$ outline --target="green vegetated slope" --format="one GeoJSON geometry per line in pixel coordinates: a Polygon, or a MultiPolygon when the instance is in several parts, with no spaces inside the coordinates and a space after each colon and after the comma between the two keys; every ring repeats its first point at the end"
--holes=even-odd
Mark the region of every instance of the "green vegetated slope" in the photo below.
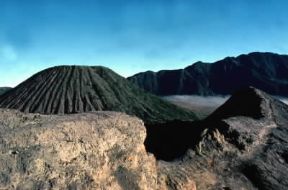
{"type": "Polygon", "coordinates": [[[16,109],[26,112],[49,114],[65,114],[86,112],[102,110],[105,111],[115,111],[124,112],[128,114],[137,116],[148,123],[160,122],[172,120],[195,120],[196,116],[190,111],[182,109],[163,100],[154,95],[148,94],[108,68],[97,66],[90,67],[88,66],[56,66],[58,67],[49,68],[36,74],[19,85],[7,93],[0,97],[0,107],[16,109]]]}

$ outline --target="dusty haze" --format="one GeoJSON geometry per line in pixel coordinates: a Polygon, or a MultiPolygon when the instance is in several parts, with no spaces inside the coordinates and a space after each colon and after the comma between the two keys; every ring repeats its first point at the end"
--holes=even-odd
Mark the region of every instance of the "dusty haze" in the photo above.
{"type": "MultiPolygon", "coordinates": [[[[164,99],[174,104],[192,111],[201,119],[205,118],[206,117],[214,111],[227,100],[231,96],[206,96],[186,95],[174,95],[170,96],[166,96],[162,97],[164,99]]],[[[278,96],[274,98],[276,98],[288,105],[288,98],[286,97],[278,97],[278,96]]]]}

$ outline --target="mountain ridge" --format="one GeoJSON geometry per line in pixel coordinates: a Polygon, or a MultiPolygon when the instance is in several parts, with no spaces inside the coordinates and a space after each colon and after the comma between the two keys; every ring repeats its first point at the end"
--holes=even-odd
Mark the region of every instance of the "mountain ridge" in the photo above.
{"type": "Polygon", "coordinates": [[[151,72],[151,71],[139,73],[127,78],[132,82],[141,88],[154,94],[163,96],[170,95],[225,95],[230,94],[241,88],[249,86],[253,86],[271,94],[276,95],[288,96],[288,55],[283,55],[266,52],[254,52],[249,54],[243,54],[236,57],[227,57],[213,63],[206,63],[199,61],[183,69],[171,70],[163,70],[156,72],[151,72]]]}
{"type": "Polygon", "coordinates": [[[170,122],[166,124],[147,126],[147,136],[145,144],[148,151],[152,152],[158,160],[158,164],[161,172],[165,173],[174,181],[175,177],[193,179],[198,189],[244,189],[255,190],[253,189],[273,190],[286,189],[288,182],[288,178],[286,174],[288,171],[287,152],[288,148],[288,130],[287,126],[288,120],[288,106],[280,101],[272,97],[268,94],[258,89],[252,87],[248,87],[237,91],[221,106],[207,118],[203,121],[185,122],[170,122]]]}

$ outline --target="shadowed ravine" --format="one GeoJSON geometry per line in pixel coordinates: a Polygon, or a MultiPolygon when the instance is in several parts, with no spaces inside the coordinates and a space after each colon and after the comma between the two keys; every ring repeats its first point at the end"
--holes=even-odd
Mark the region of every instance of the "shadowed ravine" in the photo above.
{"type": "Polygon", "coordinates": [[[194,149],[196,144],[200,141],[201,133],[204,129],[201,125],[201,122],[193,122],[171,121],[173,122],[161,123],[163,124],[146,125],[147,136],[145,142],[145,146],[147,151],[153,153],[156,158],[160,160],[171,161],[175,159],[180,158],[185,154],[188,149],[194,149]]]}

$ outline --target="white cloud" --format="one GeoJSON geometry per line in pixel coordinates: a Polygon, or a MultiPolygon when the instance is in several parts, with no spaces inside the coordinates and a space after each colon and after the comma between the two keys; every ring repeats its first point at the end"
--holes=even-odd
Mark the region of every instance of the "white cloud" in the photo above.
{"type": "Polygon", "coordinates": [[[173,96],[167,96],[163,98],[165,99],[181,103],[188,105],[190,104],[193,105],[204,106],[208,106],[217,107],[224,103],[224,102],[228,100],[229,96],[206,96],[188,95],[175,95],[173,96]]]}
{"type": "Polygon", "coordinates": [[[286,104],[288,105],[288,99],[286,98],[279,98],[280,100],[281,101],[286,104]]]}
{"type": "MultiPolygon", "coordinates": [[[[168,96],[162,97],[165,99],[169,101],[178,103],[187,107],[211,107],[215,107],[215,108],[220,106],[227,101],[230,97],[231,96],[206,96],[188,95],[171,95],[173,96],[168,96]]],[[[288,105],[288,98],[286,97],[273,96],[277,99],[288,105]]]]}

